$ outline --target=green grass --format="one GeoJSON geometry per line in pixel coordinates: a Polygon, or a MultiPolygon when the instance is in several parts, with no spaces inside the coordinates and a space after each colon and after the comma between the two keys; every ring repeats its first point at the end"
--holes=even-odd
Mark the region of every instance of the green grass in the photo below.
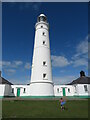
{"type": "Polygon", "coordinates": [[[61,111],[60,106],[60,104],[58,100],[39,101],[31,100],[29,101],[3,101],[3,111],[2,109],[3,114],[3,118],[88,118],[88,100],[67,101],[66,105],[65,105],[67,109],[63,111],[61,111]]]}

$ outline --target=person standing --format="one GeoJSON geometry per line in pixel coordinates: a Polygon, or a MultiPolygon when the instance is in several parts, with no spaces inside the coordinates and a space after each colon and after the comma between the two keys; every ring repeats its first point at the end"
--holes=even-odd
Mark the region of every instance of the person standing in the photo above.
{"type": "Polygon", "coordinates": [[[64,98],[61,98],[60,101],[61,106],[61,110],[64,110],[65,109],[64,104],[67,102],[62,99],[64,98]]]}

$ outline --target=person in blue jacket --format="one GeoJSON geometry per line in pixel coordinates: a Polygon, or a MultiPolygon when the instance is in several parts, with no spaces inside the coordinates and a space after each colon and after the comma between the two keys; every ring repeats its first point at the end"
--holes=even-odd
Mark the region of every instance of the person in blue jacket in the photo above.
{"type": "Polygon", "coordinates": [[[64,104],[66,103],[65,99],[64,101],[62,97],[60,100],[61,108],[63,111],[65,109],[64,104]]]}

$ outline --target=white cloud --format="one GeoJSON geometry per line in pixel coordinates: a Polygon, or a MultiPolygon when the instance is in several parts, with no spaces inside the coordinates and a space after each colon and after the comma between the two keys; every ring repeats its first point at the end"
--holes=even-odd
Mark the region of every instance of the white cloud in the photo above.
{"type": "Polygon", "coordinates": [[[4,62],[3,60],[2,65],[6,66],[10,66],[11,64],[11,62],[5,61],[4,62]]]}
{"type": "Polygon", "coordinates": [[[15,68],[23,64],[23,62],[21,61],[11,61],[13,62],[9,61],[0,61],[0,66],[4,67],[2,68],[6,67],[15,68]]]}
{"type": "Polygon", "coordinates": [[[15,65],[17,65],[18,66],[23,64],[23,62],[21,61],[14,61],[15,65]]]}
{"type": "Polygon", "coordinates": [[[16,68],[22,65],[24,63],[21,61],[12,61],[11,66],[9,67],[16,68]]]}
{"type": "Polygon", "coordinates": [[[3,67],[3,69],[7,75],[11,75],[10,76],[14,74],[15,72],[16,74],[16,70],[13,68],[19,68],[17,67],[23,64],[23,62],[21,61],[11,61],[13,62],[9,61],[0,61],[0,68],[1,72],[3,67]]]}
{"type": "Polygon", "coordinates": [[[65,69],[64,70],[60,70],[60,73],[65,73],[66,72],[65,69]]]}
{"type": "Polygon", "coordinates": [[[15,73],[17,71],[14,69],[5,69],[4,71],[9,75],[11,75],[15,73]]]}
{"type": "Polygon", "coordinates": [[[88,40],[86,36],[86,39],[80,42],[76,47],[76,53],[72,58],[72,59],[76,59],[76,58],[85,56],[86,54],[88,57],[88,40]]]}
{"type": "Polygon", "coordinates": [[[13,69],[8,69],[7,71],[11,73],[15,73],[17,71],[13,69]]]}
{"type": "Polygon", "coordinates": [[[78,59],[73,62],[73,66],[75,67],[82,66],[86,66],[87,68],[88,64],[88,61],[84,58],[80,58],[78,59]]]}
{"type": "Polygon", "coordinates": [[[11,62],[7,61],[0,61],[0,66],[10,66],[11,64],[11,62]]]}
{"type": "Polygon", "coordinates": [[[25,69],[30,69],[31,65],[30,67],[30,63],[26,63],[25,65],[25,69]]]}
{"type": "Polygon", "coordinates": [[[88,40],[86,38],[84,41],[80,42],[78,46],[77,47],[77,51],[79,55],[83,54],[88,53],[88,40]]]}
{"type": "Polygon", "coordinates": [[[73,62],[72,62],[74,67],[83,66],[88,67],[88,36],[76,46],[76,54],[72,56],[72,58],[73,62]]]}
{"type": "Polygon", "coordinates": [[[67,61],[69,60],[63,56],[56,56],[52,55],[51,57],[52,61],[52,66],[57,67],[64,67],[70,64],[72,62],[67,61]]]}
{"type": "MultiPolygon", "coordinates": [[[[52,61],[52,66],[57,67],[64,67],[72,64],[74,67],[83,66],[88,67],[88,39],[90,36],[89,34],[87,37],[76,46],[76,52],[71,58],[71,60],[67,60],[69,59],[63,56],[56,56],[52,55],[51,57],[52,61]]],[[[89,52],[90,54],[90,49],[89,52]]],[[[90,55],[89,56],[90,58],[90,55]]]]}
{"type": "Polygon", "coordinates": [[[64,76],[62,77],[53,77],[53,80],[54,84],[67,84],[71,82],[77,78],[74,76],[64,76]]]}

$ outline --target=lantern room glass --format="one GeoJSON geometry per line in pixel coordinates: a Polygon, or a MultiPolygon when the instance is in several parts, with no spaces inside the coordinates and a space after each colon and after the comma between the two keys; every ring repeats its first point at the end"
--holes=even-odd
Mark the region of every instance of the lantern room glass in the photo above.
{"type": "Polygon", "coordinates": [[[37,20],[39,22],[44,21],[42,22],[47,22],[47,18],[44,16],[39,16],[37,20]]]}

